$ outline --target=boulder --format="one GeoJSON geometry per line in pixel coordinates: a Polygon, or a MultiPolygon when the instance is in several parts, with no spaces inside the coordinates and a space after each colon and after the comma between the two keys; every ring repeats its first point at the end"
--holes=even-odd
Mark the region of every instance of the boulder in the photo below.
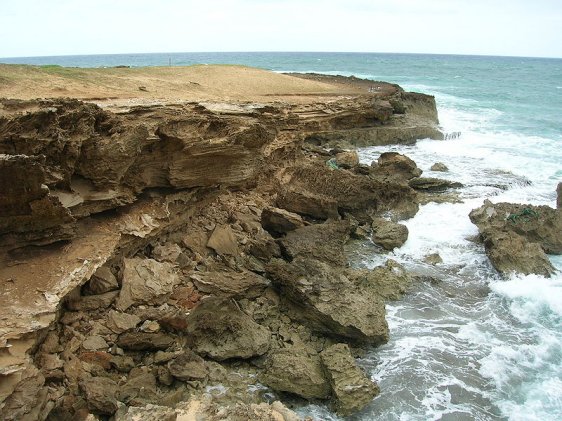
{"type": "Polygon", "coordinates": [[[395,152],[388,152],[381,154],[376,163],[372,164],[374,174],[378,176],[393,179],[403,180],[405,181],[420,176],[422,172],[413,160],[406,156],[395,152]]]}
{"type": "Polygon", "coordinates": [[[432,253],[430,254],[425,256],[423,260],[424,262],[432,265],[436,265],[442,263],[443,263],[443,259],[441,257],[438,253],[432,253]]]}
{"type": "Polygon", "coordinates": [[[215,360],[221,361],[232,358],[249,358],[262,355],[268,351],[270,345],[271,333],[267,328],[258,324],[249,316],[240,310],[237,304],[232,300],[217,298],[210,298],[202,301],[200,305],[194,309],[187,319],[187,326],[185,331],[189,345],[197,353],[215,360]]]}
{"type": "Polygon", "coordinates": [[[394,248],[401,247],[407,240],[409,232],[407,227],[405,225],[386,220],[382,218],[375,218],[372,224],[373,232],[371,238],[373,242],[387,250],[393,250],[394,248]]]}
{"type": "Polygon", "coordinates": [[[118,336],[117,344],[119,347],[128,350],[136,351],[157,350],[164,350],[168,348],[174,343],[174,339],[172,336],[162,333],[131,332],[125,332],[118,336]]]}
{"type": "Polygon", "coordinates": [[[549,277],[555,270],[547,256],[539,244],[530,242],[523,237],[513,232],[507,231],[498,231],[500,232],[484,233],[483,236],[486,252],[492,264],[500,273],[507,274],[511,272],[516,272],[524,274],[537,274],[549,277]]]}
{"type": "Polygon", "coordinates": [[[404,267],[392,259],[388,259],[383,266],[378,266],[371,270],[367,269],[349,269],[345,272],[353,283],[366,287],[374,292],[384,300],[399,300],[411,285],[413,280],[404,267]]]}
{"type": "Polygon", "coordinates": [[[134,258],[132,259],[124,259],[122,287],[116,302],[116,308],[123,311],[133,305],[144,304],[160,304],[164,302],[172,291],[174,287],[180,283],[180,279],[174,270],[174,266],[169,263],[161,263],[151,259],[134,258]]]}
{"type": "Polygon", "coordinates": [[[80,388],[84,394],[84,396],[90,410],[106,415],[112,415],[118,408],[116,398],[118,387],[114,381],[105,377],[89,377],[84,379],[80,383],[80,388]]]}
{"type": "Polygon", "coordinates": [[[204,272],[191,275],[191,279],[197,288],[199,292],[217,296],[243,298],[254,298],[260,295],[265,289],[269,285],[269,281],[263,277],[252,272],[247,271],[239,272],[204,272]]]}
{"type": "Polygon", "coordinates": [[[540,244],[544,251],[551,254],[562,254],[562,211],[545,206],[538,206],[519,204],[501,203],[493,204],[487,199],[481,207],[473,210],[469,215],[472,222],[479,227],[479,231],[485,235],[490,235],[500,231],[508,231],[523,236],[527,241],[540,244]]]}
{"type": "Polygon", "coordinates": [[[360,343],[380,344],[388,341],[388,327],[385,317],[385,310],[384,301],[377,292],[376,287],[367,283],[356,283],[345,274],[345,270],[341,270],[325,262],[300,256],[289,262],[274,258],[267,266],[268,275],[276,287],[280,289],[282,298],[286,300],[291,309],[291,317],[310,327],[311,329],[333,337],[341,337],[360,343]]]}
{"type": "Polygon", "coordinates": [[[443,192],[449,189],[454,188],[460,188],[464,186],[460,183],[438,178],[422,177],[409,180],[409,184],[413,189],[425,192],[443,192]]]}
{"type": "Polygon", "coordinates": [[[261,382],[277,391],[288,392],[309,399],[317,398],[322,399],[329,397],[330,393],[330,387],[319,356],[315,351],[305,349],[304,347],[294,346],[289,348],[284,348],[276,350],[270,353],[265,361],[263,374],[261,374],[259,378],[261,382]]]}
{"type": "Polygon", "coordinates": [[[344,246],[348,239],[351,231],[351,225],[349,221],[329,221],[324,223],[311,225],[300,228],[290,232],[283,238],[278,239],[283,255],[292,260],[298,256],[312,258],[328,262],[339,265],[345,265],[347,260],[344,254],[344,246]]]}
{"type": "Polygon", "coordinates": [[[338,167],[344,168],[348,169],[357,166],[359,163],[359,157],[356,151],[344,151],[336,154],[335,161],[338,167]]]}
{"type": "Polygon", "coordinates": [[[207,243],[207,247],[213,249],[217,254],[222,255],[226,255],[237,256],[239,252],[237,241],[233,231],[228,225],[220,225],[216,226],[207,243]]]}
{"type": "Polygon", "coordinates": [[[199,356],[189,349],[185,349],[183,353],[168,363],[168,368],[171,375],[176,378],[183,381],[200,380],[207,378],[209,371],[205,361],[199,356]]]}
{"type": "Polygon", "coordinates": [[[263,209],[261,216],[261,226],[267,231],[271,233],[283,234],[301,227],[305,225],[300,215],[278,208],[271,207],[263,209]]]}
{"type": "Polygon", "coordinates": [[[443,163],[439,162],[435,163],[430,167],[431,172],[432,171],[439,172],[448,172],[449,170],[447,166],[443,163]]]}
{"type": "Polygon", "coordinates": [[[342,416],[348,416],[355,412],[359,411],[372,402],[373,398],[379,394],[380,390],[377,384],[371,381],[356,364],[354,359],[350,352],[348,345],[340,343],[331,346],[320,353],[321,360],[330,383],[335,411],[342,416]]]}
{"type": "Polygon", "coordinates": [[[98,268],[92,277],[91,277],[86,286],[86,290],[88,294],[95,295],[102,294],[110,291],[119,290],[119,285],[117,279],[111,271],[109,267],[103,266],[98,268]]]}

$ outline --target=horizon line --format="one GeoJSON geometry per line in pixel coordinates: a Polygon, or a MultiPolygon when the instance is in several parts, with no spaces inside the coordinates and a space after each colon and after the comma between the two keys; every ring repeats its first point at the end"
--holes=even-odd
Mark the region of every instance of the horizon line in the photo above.
{"type": "Polygon", "coordinates": [[[291,51],[287,50],[265,51],[259,51],[210,51],[158,52],[137,52],[115,53],[99,53],[77,54],[38,55],[15,56],[7,57],[0,57],[0,60],[5,59],[23,59],[46,58],[71,57],[109,56],[130,55],[185,54],[376,54],[399,55],[452,56],[463,57],[492,57],[515,58],[553,59],[562,59],[562,57],[552,56],[528,56],[508,55],[486,54],[446,53],[430,53],[408,52],[387,52],[365,51],[291,51]]]}

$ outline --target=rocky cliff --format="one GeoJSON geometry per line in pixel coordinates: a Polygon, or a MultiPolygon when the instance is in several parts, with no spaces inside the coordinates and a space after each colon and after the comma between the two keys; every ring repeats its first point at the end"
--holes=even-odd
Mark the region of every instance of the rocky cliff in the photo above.
{"type": "MultiPolygon", "coordinates": [[[[331,399],[336,411],[347,415],[368,403],[379,389],[355,366],[351,346],[383,343],[389,338],[383,302],[404,290],[411,280],[401,267],[392,262],[371,272],[349,269],[343,247],[350,236],[361,235],[376,217],[389,212],[399,218],[416,213],[418,196],[408,181],[420,174],[413,161],[405,172],[403,156],[388,156],[376,166],[366,166],[324,146],[411,141],[421,137],[439,137],[434,98],[393,89],[379,95],[363,95],[318,103],[185,103],[108,109],[71,99],[33,100],[0,100],[0,281],[4,285],[0,301],[0,418],[8,420],[78,419],[93,415],[127,420],[137,406],[158,405],[171,408],[207,390],[224,390],[215,397],[220,402],[260,402],[261,398],[247,387],[259,381],[275,391],[292,393],[308,399],[331,399]]],[[[292,419],[287,409],[283,419],[292,419]]]]}

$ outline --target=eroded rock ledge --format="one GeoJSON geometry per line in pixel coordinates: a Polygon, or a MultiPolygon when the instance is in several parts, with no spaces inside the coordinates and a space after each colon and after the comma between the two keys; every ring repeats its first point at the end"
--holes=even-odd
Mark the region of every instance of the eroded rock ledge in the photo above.
{"type": "MultiPolygon", "coordinates": [[[[259,394],[248,391],[257,378],[275,391],[295,393],[306,398],[331,399],[336,411],[346,415],[369,403],[379,389],[355,366],[352,347],[384,343],[388,338],[383,301],[400,296],[412,279],[393,261],[373,271],[348,269],[343,247],[349,237],[388,211],[401,219],[417,212],[416,192],[408,181],[420,175],[412,162],[406,172],[402,155],[387,156],[372,168],[340,155],[340,165],[327,165],[328,151],[309,145],[356,140],[384,143],[427,137],[429,126],[437,138],[435,103],[431,97],[409,94],[397,89],[386,96],[365,96],[312,105],[185,104],[109,110],[75,100],[0,101],[0,280],[2,284],[0,346],[0,418],[8,420],[76,419],[90,415],[126,420],[140,407],[165,414],[167,408],[214,389],[216,402],[260,402],[259,394]]],[[[236,419],[235,414],[275,412],[285,419],[295,419],[286,408],[238,407],[221,418],[215,407],[212,419],[236,419]]],[[[166,415],[175,420],[179,410],[166,415]]]]}

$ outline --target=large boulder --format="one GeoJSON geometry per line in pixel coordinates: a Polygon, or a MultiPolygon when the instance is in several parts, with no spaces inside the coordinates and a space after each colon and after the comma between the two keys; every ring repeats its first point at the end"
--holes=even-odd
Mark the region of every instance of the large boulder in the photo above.
{"type": "Polygon", "coordinates": [[[174,266],[169,263],[161,263],[152,259],[132,258],[134,259],[124,259],[122,287],[116,302],[116,307],[120,310],[124,311],[133,305],[144,304],[159,304],[163,303],[172,291],[174,287],[180,283],[180,279],[174,270],[174,266]]]}
{"type": "Polygon", "coordinates": [[[269,329],[256,323],[252,318],[242,311],[233,300],[216,298],[209,298],[201,302],[188,317],[186,331],[188,342],[192,349],[199,354],[220,361],[232,358],[249,358],[262,355],[269,350],[271,335],[269,329]]]}
{"type": "Polygon", "coordinates": [[[265,361],[263,374],[260,377],[260,381],[266,385],[277,391],[287,392],[292,393],[307,399],[317,398],[324,399],[330,396],[330,387],[319,356],[316,352],[299,346],[295,346],[288,348],[284,348],[276,350],[270,353],[265,361]]]}
{"type": "Polygon", "coordinates": [[[340,343],[331,346],[323,351],[320,355],[332,390],[332,396],[336,412],[342,416],[347,416],[362,409],[372,401],[380,392],[378,385],[370,380],[361,369],[357,366],[348,346],[348,345],[340,343]]]}
{"type": "Polygon", "coordinates": [[[407,156],[394,152],[381,153],[376,163],[372,162],[373,172],[378,176],[393,179],[406,181],[419,176],[422,174],[422,170],[419,169],[414,161],[407,156]]]}
{"type": "Polygon", "coordinates": [[[345,274],[345,270],[339,269],[325,262],[305,257],[298,256],[291,263],[278,259],[273,259],[267,266],[268,274],[276,287],[280,289],[281,295],[287,302],[291,309],[291,316],[314,330],[333,337],[340,337],[360,343],[380,344],[388,341],[388,327],[385,317],[385,308],[383,299],[377,294],[376,288],[367,283],[363,284],[354,282],[345,274]]]}
{"type": "Polygon", "coordinates": [[[372,224],[373,233],[371,237],[373,242],[387,250],[393,250],[394,248],[401,247],[407,240],[409,232],[407,227],[405,225],[386,220],[382,218],[375,218],[372,224]]]}

